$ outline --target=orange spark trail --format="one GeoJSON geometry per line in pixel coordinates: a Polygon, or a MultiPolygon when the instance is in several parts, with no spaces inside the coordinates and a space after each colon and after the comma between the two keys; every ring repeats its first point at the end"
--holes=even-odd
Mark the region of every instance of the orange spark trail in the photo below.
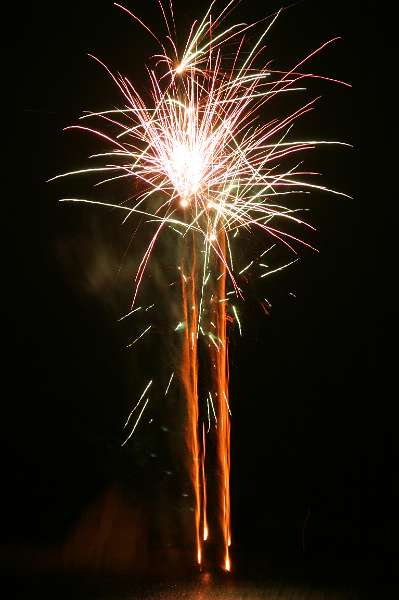
{"type": "Polygon", "coordinates": [[[185,432],[185,438],[190,462],[189,467],[189,472],[194,494],[195,535],[197,562],[201,564],[202,560],[202,551],[200,533],[201,509],[200,457],[200,447],[198,431],[199,412],[198,401],[198,342],[197,338],[198,312],[196,301],[196,270],[195,249],[193,243],[193,259],[191,267],[191,273],[189,277],[185,277],[182,264],[181,271],[182,301],[185,326],[183,340],[182,355],[181,376],[186,399],[187,413],[187,424],[185,432]]]}
{"type": "MultiPolygon", "coordinates": [[[[223,545],[223,568],[227,571],[231,571],[231,563],[229,549],[231,541],[230,487],[230,421],[228,383],[229,378],[228,365],[228,346],[226,320],[226,303],[217,301],[216,310],[216,319],[217,335],[220,341],[218,350],[212,347],[212,351],[215,367],[214,382],[217,395],[217,429],[216,448],[219,476],[219,526],[222,533],[223,545]]],[[[218,300],[224,299],[226,290],[226,265],[220,260],[221,274],[218,283],[218,300]]],[[[226,246],[226,239],[223,231],[219,240],[220,250],[225,256],[226,246]]]]}
{"type": "Polygon", "coordinates": [[[205,426],[203,423],[202,432],[202,462],[201,466],[202,474],[202,516],[203,538],[203,542],[207,541],[209,533],[208,527],[207,514],[207,499],[206,480],[205,467],[206,447],[205,430],[205,426]]]}

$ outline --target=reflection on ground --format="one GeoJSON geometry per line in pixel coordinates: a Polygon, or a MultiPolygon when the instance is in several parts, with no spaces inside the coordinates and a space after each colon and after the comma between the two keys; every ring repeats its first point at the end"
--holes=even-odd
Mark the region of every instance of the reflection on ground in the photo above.
{"type": "Polygon", "coordinates": [[[358,596],[354,591],[342,589],[312,588],[302,585],[285,585],[281,583],[270,583],[239,581],[233,579],[221,581],[217,581],[210,574],[204,574],[199,581],[187,583],[182,582],[165,584],[146,589],[132,591],[123,595],[123,600],[357,600],[358,596]]]}

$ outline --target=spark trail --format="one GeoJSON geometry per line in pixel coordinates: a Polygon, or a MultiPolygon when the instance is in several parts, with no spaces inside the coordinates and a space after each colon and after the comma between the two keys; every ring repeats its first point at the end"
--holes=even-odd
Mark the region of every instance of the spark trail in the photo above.
{"type": "Polygon", "coordinates": [[[194,492],[195,506],[194,516],[195,520],[195,539],[197,560],[198,564],[202,564],[202,552],[200,531],[201,513],[201,475],[200,471],[201,463],[199,433],[198,374],[198,341],[197,337],[198,321],[198,316],[196,286],[196,263],[195,242],[194,240],[190,276],[184,277],[184,263],[182,266],[181,275],[182,302],[185,327],[183,332],[182,351],[181,376],[186,398],[186,409],[187,419],[185,440],[189,455],[189,471],[194,492]]]}
{"type": "MultiPolygon", "coordinates": [[[[215,315],[217,334],[219,341],[219,346],[211,352],[215,367],[214,373],[214,385],[217,402],[217,420],[218,424],[217,447],[217,461],[219,480],[219,526],[222,534],[223,546],[223,565],[226,572],[231,570],[231,561],[229,551],[231,540],[230,489],[230,420],[228,398],[229,394],[228,383],[228,360],[226,306],[225,302],[215,302],[215,315]]],[[[226,289],[226,268],[223,262],[219,262],[222,277],[218,277],[217,284],[218,298],[224,298],[226,289]]],[[[220,234],[220,251],[225,252],[226,239],[223,230],[220,234]]]]}
{"type": "MultiPolygon", "coordinates": [[[[128,199],[118,204],[84,198],[64,198],[70,202],[83,202],[121,210],[125,222],[137,215],[152,234],[138,263],[130,311],[120,320],[147,313],[136,305],[159,238],[172,231],[183,250],[179,264],[181,299],[181,320],[170,327],[171,334],[181,335],[180,358],[173,372],[179,374],[186,402],[185,442],[188,452],[188,469],[193,490],[196,559],[203,562],[203,542],[216,535],[222,547],[222,567],[231,570],[229,547],[231,542],[230,503],[230,428],[228,342],[228,321],[235,323],[241,336],[242,326],[236,305],[244,299],[245,280],[256,267],[269,268],[259,276],[264,278],[293,264],[296,260],[271,268],[253,258],[239,267],[236,258],[255,232],[267,238],[268,248],[259,256],[270,255],[277,243],[296,255],[299,247],[313,247],[296,234],[297,227],[315,229],[301,218],[299,210],[285,205],[290,199],[311,191],[340,193],[313,182],[314,173],[303,169],[303,156],[320,145],[340,142],[290,139],[295,122],[314,109],[317,98],[298,103],[296,109],[280,116],[286,94],[297,94],[306,89],[305,84],[315,78],[346,85],[342,82],[303,71],[305,64],[336,39],[330,40],[301,59],[286,72],[272,70],[265,56],[264,40],[281,11],[258,23],[230,23],[231,12],[239,4],[238,0],[212,1],[202,20],[194,21],[181,52],[178,48],[172,0],[158,1],[166,31],[161,40],[141,18],[119,3],[114,5],[141,26],[159,47],[146,68],[148,82],[143,93],[125,76],[114,72],[100,59],[92,57],[114,82],[122,98],[122,108],[84,113],[79,124],[66,129],[96,136],[103,149],[91,157],[95,164],[53,178],[85,174],[97,177],[97,186],[119,180],[136,183],[129,188],[128,199]],[[216,438],[215,458],[218,476],[218,506],[209,506],[205,463],[206,439],[213,418],[216,438]],[[199,347],[205,348],[212,377],[204,410],[199,399],[199,347]],[[211,510],[217,512],[218,532],[209,531],[207,513],[211,510]],[[277,114],[273,100],[280,98],[277,114]]],[[[131,348],[155,329],[147,321],[127,348],[131,348]]],[[[148,403],[147,398],[132,431],[124,444],[130,439],[148,403]]],[[[166,387],[166,396],[174,374],[166,387]]]]}

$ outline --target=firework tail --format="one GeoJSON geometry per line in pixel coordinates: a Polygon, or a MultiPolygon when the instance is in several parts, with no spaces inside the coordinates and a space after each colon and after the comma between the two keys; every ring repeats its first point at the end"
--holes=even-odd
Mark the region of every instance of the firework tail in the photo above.
{"type": "MultiPolygon", "coordinates": [[[[216,454],[218,478],[218,524],[222,537],[223,552],[222,564],[225,571],[230,571],[231,565],[229,550],[231,539],[230,492],[230,424],[228,382],[229,377],[228,366],[228,343],[227,334],[226,303],[218,300],[225,298],[226,286],[226,264],[222,261],[218,261],[221,271],[217,283],[217,294],[215,300],[215,322],[219,344],[217,349],[214,345],[210,345],[211,359],[215,367],[213,370],[214,378],[213,384],[216,402],[217,427],[216,448],[216,454]]],[[[220,249],[224,257],[226,250],[226,233],[221,232],[219,238],[220,249]]]]}
{"type": "Polygon", "coordinates": [[[193,239],[193,258],[189,275],[185,276],[185,262],[181,266],[181,279],[182,301],[185,328],[183,337],[182,350],[181,375],[186,401],[186,411],[187,419],[185,431],[185,440],[188,453],[188,468],[194,494],[195,536],[196,555],[198,564],[202,564],[202,548],[200,531],[201,513],[201,489],[200,466],[201,462],[199,434],[198,376],[198,340],[197,336],[198,318],[198,311],[196,299],[196,259],[195,242],[193,239]]]}
{"type": "MultiPolygon", "coordinates": [[[[207,485],[205,468],[206,446],[205,426],[199,424],[200,414],[198,384],[199,361],[198,356],[198,323],[199,317],[198,296],[200,287],[197,280],[198,272],[195,240],[193,238],[192,253],[192,261],[189,267],[183,262],[181,266],[181,280],[183,319],[185,326],[182,347],[181,376],[186,404],[186,445],[188,452],[188,467],[194,498],[194,520],[196,555],[199,566],[203,561],[203,542],[207,541],[209,534],[207,512],[207,485]]],[[[217,505],[215,509],[217,517],[216,527],[221,539],[222,567],[229,572],[231,568],[229,549],[231,541],[230,508],[230,425],[228,383],[228,349],[226,303],[218,301],[226,294],[226,266],[222,260],[218,260],[219,268],[213,298],[212,320],[215,324],[217,344],[209,344],[208,348],[212,377],[211,385],[214,399],[216,428],[215,433],[215,454],[217,478],[217,505]]],[[[226,235],[221,232],[218,242],[223,256],[226,249],[226,235]]]]}
{"type": "Polygon", "coordinates": [[[202,493],[202,538],[205,543],[208,539],[209,531],[208,527],[207,506],[207,485],[205,468],[206,450],[206,442],[205,425],[203,422],[202,429],[202,446],[201,467],[201,471],[202,479],[201,477],[202,493]]]}

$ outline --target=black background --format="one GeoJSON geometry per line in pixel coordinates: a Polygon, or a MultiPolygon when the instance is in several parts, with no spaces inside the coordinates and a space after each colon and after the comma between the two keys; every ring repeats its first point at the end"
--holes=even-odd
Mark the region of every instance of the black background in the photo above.
{"type": "MultiPolygon", "coordinates": [[[[235,333],[231,343],[231,364],[233,423],[232,446],[232,490],[234,538],[238,554],[261,553],[284,565],[311,563],[317,571],[366,573],[374,578],[394,576],[397,555],[394,542],[399,533],[395,495],[397,484],[394,396],[388,385],[388,373],[395,363],[391,350],[383,349],[382,332],[384,323],[392,324],[385,281],[395,273],[385,266],[392,258],[379,243],[389,222],[391,196],[383,197],[384,174],[377,167],[378,158],[390,152],[389,106],[381,99],[390,74],[380,69],[394,42],[384,38],[375,3],[308,1],[292,7],[282,15],[270,35],[269,51],[283,69],[330,37],[344,38],[312,62],[314,70],[355,84],[354,89],[315,83],[316,94],[322,94],[319,110],[300,126],[305,135],[352,142],[355,149],[323,150],[313,161],[325,174],[324,183],[353,195],[353,200],[316,194],[309,202],[310,220],[319,230],[314,240],[321,254],[306,252],[299,266],[276,276],[265,294],[274,301],[271,317],[243,315],[246,333],[241,340],[235,333]]],[[[135,80],[141,77],[142,58],[154,50],[150,39],[107,1],[79,3],[29,3],[8,7],[2,25],[7,42],[3,55],[3,122],[5,128],[3,170],[2,337],[4,374],[2,378],[2,497],[1,526],[2,548],[37,547],[61,543],[84,509],[116,481],[125,481],[130,468],[134,474],[129,485],[146,490],[149,478],[119,446],[121,415],[125,414],[134,380],[123,370],[130,367],[106,296],[81,291],[90,262],[90,239],[107,255],[121,251],[113,238],[117,220],[99,227],[103,217],[56,203],[70,188],[84,197],[89,182],[48,184],[44,181],[59,172],[80,167],[94,146],[74,134],[60,134],[63,127],[73,122],[83,109],[98,109],[119,102],[116,90],[86,54],[92,52],[135,80]],[[86,238],[85,251],[64,263],[60,258],[60,240],[79,239],[86,238]]],[[[279,4],[247,1],[238,9],[244,20],[273,11],[279,4]]],[[[146,2],[139,11],[149,23],[161,26],[157,9],[146,2]]],[[[176,3],[176,14],[184,26],[201,7],[189,14],[184,2],[176,3]]]]}

